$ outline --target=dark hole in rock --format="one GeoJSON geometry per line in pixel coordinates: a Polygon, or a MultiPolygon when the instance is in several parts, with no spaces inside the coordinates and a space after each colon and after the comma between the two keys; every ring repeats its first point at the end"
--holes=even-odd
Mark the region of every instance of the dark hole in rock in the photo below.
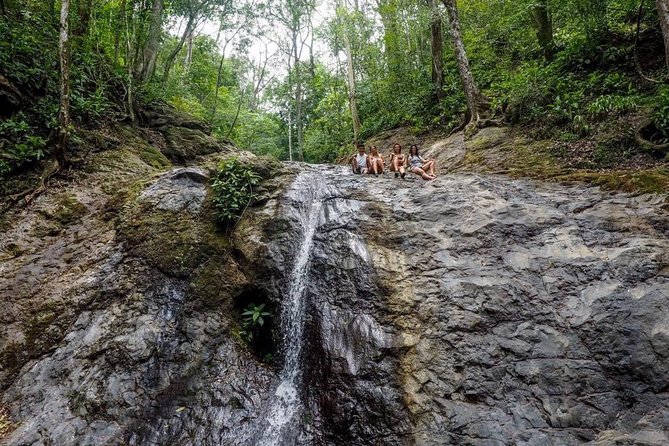
{"type": "Polygon", "coordinates": [[[249,286],[240,293],[234,300],[234,305],[238,320],[240,337],[249,345],[252,351],[258,359],[268,364],[275,364],[276,358],[275,328],[277,327],[278,309],[265,291],[255,286],[249,286]]]}

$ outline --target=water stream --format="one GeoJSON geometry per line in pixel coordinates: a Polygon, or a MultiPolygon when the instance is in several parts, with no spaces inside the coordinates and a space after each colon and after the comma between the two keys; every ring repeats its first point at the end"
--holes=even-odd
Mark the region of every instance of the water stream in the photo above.
{"type": "Polygon", "coordinates": [[[300,391],[302,378],[301,358],[305,320],[305,292],[307,285],[310,258],[314,237],[318,224],[323,203],[322,196],[322,189],[314,178],[305,173],[298,175],[290,192],[291,197],[298,208],[297,216],[302,230],[302,238],[298,248],[290,278],[287,298],[283,300],[281,312],[281,324],[283,336],[282,343],[284,355],[284,364],[279,376],[281,380],[270,406],[267,418],[267,423],[257,443],[260,446],[274,446],[290,444],[295,440],[289,438],[290,427],[299,416],[301,405],[300,391]]]}

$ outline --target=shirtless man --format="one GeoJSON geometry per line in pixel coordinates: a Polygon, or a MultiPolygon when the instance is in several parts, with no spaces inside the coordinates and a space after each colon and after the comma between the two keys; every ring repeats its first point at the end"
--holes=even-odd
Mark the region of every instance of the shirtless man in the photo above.
{"type": "Polygon", "coordinates": [[[365,146],[360,144],[357,148],[358,148],[358,154],[352,156],[349,161],[355,174],[367,174],[369,171],[369,163],[368,156],[365,152],[365,146]]]}

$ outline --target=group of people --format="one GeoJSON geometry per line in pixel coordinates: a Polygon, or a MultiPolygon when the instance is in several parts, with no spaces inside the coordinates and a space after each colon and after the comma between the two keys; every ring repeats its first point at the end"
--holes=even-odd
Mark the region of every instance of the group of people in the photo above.
{"type": "MultiPolygon", "coordinates": [[[[436,178],[435,169],[435,161],[431,160],[425,159],[419,155],[419,150],[416,144],[411,145],[408,156],[403,155],[401,144],[395,143],[389,158],[389,170],[395,174],[395,178],[399,177],[404,178],[407,171],[417,175],[426,180],[433,180],[436,178]]],[[[385,161],[383,156],[379,152],[377,146],[371,145],[369,154],[367,155],[365,145],[360,144],[357,148],[359,152],[352,156],[349,161],[355,174],[372,174],[377,175],[385,173],[385,161]]]]}

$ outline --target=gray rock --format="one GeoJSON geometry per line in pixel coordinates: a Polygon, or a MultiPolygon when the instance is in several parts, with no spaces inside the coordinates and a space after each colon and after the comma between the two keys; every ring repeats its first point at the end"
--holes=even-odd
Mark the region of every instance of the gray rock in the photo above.
{"type": "Polygon", "coordinates": [[[114,227],[93,226],[95,212],[74,231],[64,233],[54,243],[1,264],[0,291],[15,297],[3,301],[5,342],[2,359],[2,402],[20,425],[3,443],[10,445],[77,444],[261,445],[280,377],[282,352],[300,343],[300,414],[282,436],[284,445],[558,445],[667,444],[669,440],[669,244],[664,196],[612,195],[591,187],[546,185],[494,176],[450,174],[430,183],[355,176],[340,168],[294,165],[300,180],[249,209],[229,240],[221,240],[202,211],[207,176],[198,169],[180,169],[163,176],[143,191],[114,227]],[[266,298],[274,314],[275,368],[262,363],[232,334],[240,321],[235,299],[249,291],[266,298]],[[304,216],[318,200],[322,202],[306,267],[304,334],[301,339],[281,338],[289,321],[278,319],[291,287],[291,273],[304,231],[304,216]],[[185,219],[194,231],[170,244],[156,239],[144,250],[129,245],[152,235],[136,219],[157,213],[165,229],[185,219]],[[155,248],[162,246],[171,268],[156,268],[155,248]],[[74,267],[54,261],[57,252],[75,256],[74,267]],[[31,314],[28,306],[39,299],[48,305],[31,314]],[[135,238],[122,238],[132,224],[135,238]]]}

